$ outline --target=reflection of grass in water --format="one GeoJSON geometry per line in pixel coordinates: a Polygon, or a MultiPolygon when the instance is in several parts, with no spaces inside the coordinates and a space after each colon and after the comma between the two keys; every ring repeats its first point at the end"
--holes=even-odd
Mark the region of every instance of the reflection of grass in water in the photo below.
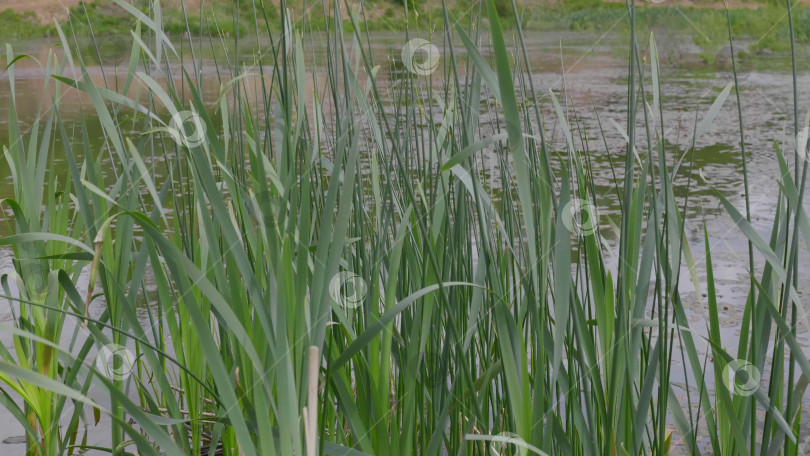
{"type": "MultiPolygon", "coordinates": [[[[675,181],[693,190],[701,137],[733,92],[730,84],[701,113],[691,145],[684,152],[661,140],[663,112],[656,44],[651,36],[647,62],[629,53],[627,121],[609,126],[626,138],[628,153],[609,164],[616,175],[610,190],[621,209],[610,225],[588,226],[576,212],[605,196],[594,184],[595,164],[572,127],[577,121],[551,92],[543,105],[518,103],[536,92],[519,28],[517,50],[509,52],[493,1],[484,6],[491,27],[484,36],[472,23],[458,26],[454,43],[464,47],[469,62],[461,72],[454,53],[441,56],[442,73],[398,80],[394,91],[380,92],[380,61],[371,61],[368,36],[358,32],[317,35],[330,46],[324,63],[313,60],[306,26],[289,35],[288,47],[274,32],[273,67],[257,67],[263,78],[244,78],[238,59],[216,61],[222,97],[214,103],[198,90],[203,77],[187,73],[187,86],[158,69],[178,70],[168,42],[153,23],[160,17],[157,2],[135,32],[135,56],[117,93],[62,76],[47,80],[52,87],[83,90],[92,101],[106,140],[101,150],[66,141],[57,150],[52,138],[68,134],[56,107],[23,139],[12,102],[7,158],[16,173],[14,235],[1,238],[14,249],[19,282],[50,293],[12,296],[21,316],[12,329],[16,345],[31,348],[0,352],[0,379],[23,397],[23,408],[0,396],[28,433],[30,454],[69,453],[83,411],[98,410],[113,419],[112,454],[133,447],[142,455],[224,454],[228,455],[355,454],[487,454],[504,434],[538,454],[666,454],[675,443],[696,454],[705,427],[713,454],[743,454],[762,445],[786,448],[801,420],[797,412],[810,370],[791,329],[804,315],[793,311],[789,284],[797,282],[798,232],[810,233],[810,224],[801,211],[805,177],[796,180],[776,150],[783,172],[772,235],[765,241],[750,225],[749,218],[719,196],[738,227],[749,238],[752,276],[737,350],[721,335],[707,234],[706,283],[699,282],[682,218],[696,195],[672,191],[675,181]],[[93,349],[111,343],[135,348],[137,368],[127,379],[90,371],[93,349]],[[682,265],[705,293],[707,324],[692,325],[685,314],[680,280],[682,265]],[[757,370],[773,372],[761,389],[740,388],[725,378],[734,357],[750,361],[757,370]],[[74,422],[42,452],[34,447],[67,403],[74,399],[74,422]],[[87,321],[87,333],[77,329],[68,351],[53,338],[67,316],[87,321]],[[564,132],[564,147],[551,151],[543,127],[551,116],[564,132]],[[480,177],[485,157],[495,157],[502,194],[480,177]],[[195,132],[170,130],[165,113],[194,119],[195,132]],[[69,162],[68,178],[58,181],[51,156],[58,154],[69,162]],[[86,396],[93,386],[109,394],[111,407],[102,407],[86,396]],[[90,292],[79,293],[76,274],[90,270],[90,292]],[[161,158],[171,172],[165,181],[155,179],[153,167],[161,158]],[[97,319],[84,315],[100,296],[105,310],[97,319]],[[139,318],[138,299],[150,300],[148,324],[139,318]],[[615,230],[618,249],[604,244],[602,231],[615,230]],[[671,382],[673,368],[683,368],[684,388],[671,382]],[[99,155],[110,155],[112,173],[103,175],[99,155]],[[150,96],[136,100],[125,97],[135,85],[150,96]],[[490,60],[479,52],[491,40],[490,60]],[[767,262],[753,263],[754,248],[767,262]],[[325,77],[311,71],[321,63],[325,77]]],[[[632,31],[630,50],[643,38],[632,31]]],[[[84,58],[73,61],[82,75],[84,58]]],[[[76,127],[86,139],[86,121],[76,127]]]]}

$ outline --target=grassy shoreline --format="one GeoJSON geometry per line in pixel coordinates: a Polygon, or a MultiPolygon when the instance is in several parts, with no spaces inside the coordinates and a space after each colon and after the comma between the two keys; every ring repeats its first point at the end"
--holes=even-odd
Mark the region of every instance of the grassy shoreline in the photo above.
{"type": "MultiPolygon", "coordinates": [[[[622,33],[627,32],[627,10],[623,3],[606,3],[600,0],[578,0],[562,6],[541,5],[536,7],[517,6],[523,30],[562,31],[588,31],[601,32],[613,29],[622,33]]],[[[695,44],[710,51],[713,43],[724,43],[727,34],[725,11],[717,8],[671,5],[664,4],[653,7],[638,7],[636,17],[636,25],[641,32],[659,29],[676,29],[693,35],[695,44]]],[[[189,10],[186,17],[179,8],[167,8],[163,11],[165,32],[171,35],[181,35],[189,32],[194,36],[219,33],[229,37],[239,28],[241,36],[254,36],[256,31],[253,25],[253,12],[249,2],[243,2],[238,18],[240,25],[234,21],[233,8],[223,3],[215,3],[207,7],[202,23],[198,15],[189,10]]],[[[729,11],[732,33],[739,38],[758,38],[753,50],[788,51],[790,40],[785,27],[778,27],[778,23],[786,21],[783,5],[770,2],[760,2],[757,8],[733,8],[729,11]]],[[[444,26],[444,13],[441,6],[420,5],[408,18],[402,5],[378,1],[367,7],[363,28],[372,31],[403,30],[407,27],[416,30],[441,30],[444,26]]],[[[61,22],[62,28],[72,23],[77,34],[89,33],[91,26],[94,34],[102,36],[125,34],[135,25],[133,19],[116,6],[96,2],[71,8],[70,19],[61,22]]],[[[31,12],[19,13],[9,10],[0,11],[0,39],[31,39],[56,36],[55,27],[49,24],[41,25],[31,12]]],[[[798,4],[794,9],[796,43],[810,43],[810,7],[798,4]]],[[[306,27],[314,31],[325,30],[327,21],[333,20],[317,8],[310,8],[307,17],[296,15],[298,26],[306,22],[306,27]]],[[[477,11],[474,6],[467,5],[466,0],[456,2],[450,9],[450,20],[466,24],[477,11]]],[[[511,11],[505,7],[499,9],[504,29],[514,31],[517,25],[511,11]]],[[[267,26],[277,30],[279,8],[271,7],[263,10],[267,15],[267,26]]],[[[348,32],[353,31],[352,20],[343,18],[343,28],[348,32]]]]}

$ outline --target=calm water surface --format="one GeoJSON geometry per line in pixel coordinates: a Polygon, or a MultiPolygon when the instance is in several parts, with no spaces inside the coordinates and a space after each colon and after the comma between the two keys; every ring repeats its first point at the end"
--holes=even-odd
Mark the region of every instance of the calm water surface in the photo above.
{"type": "MultiPolygon", "coordinates": [[[[576,147],[588,152],[599,194],[597,201],[603,227],[619,223],[613,166],[623,168],[625,142],[614,121],[626,129],[627,91],[626,38],[609,34],[604,36],[573,33],[528,33],[528,52],[537,91],[536,100],[542,104],[548,139],[559,150],[565,150],[565,141],[547,93],[552,89],[563,104],[574,130],[576,147]]],[[[700,291],[705,288],[703,233],[704,222],[709,230],[725,342],[732,347],[739,335],[749,278],[746,240],[722,208],[711,187],[720,191],[742,211],[744,200],[737,106],[732,93],[711,127],[695,144],[694,162],[683,166],[674,185],[679,205],[688,192],[687,233],[697,267],[701,290],[696,290],[685,266],[682,273],[681,288],[694,331],[705,334],[708,318],[705,299],[700,291]]],[[[794,147],[792,81],[789,56],[780,54],[754,55],[743,63],[740,78],[753,224],[765,236],[770,231],[778,191],[778,167],[773,146],[775,140],[786,151],[792,166],[792,151],[794,147]]],[[[724,44],[708,51],[693,45],[688,37],[657,36],[662,60],[663,124],[670,165],[688,150],[697,121],[703,118],[711,103],[729,81],[729,56],[724,44]]],[[[18,115],[29,125],[49,104],[53,93],[43,92],[45,72],[31,58],[15,64],[18,115]]],[[[81,145],[79,124],[82,114],[89,121],[90,149],[95,154],[103,148],[103,136],[89,100],[62,85],[60,116],[65,120],[76,146],[81,145]]],[[[383,93],[393,87],[403,70],[398,62],[404,34],[374,34],[371,41],[375,63],[382,66],[378,76],[383,93]]],[[[88,71],[97,84],[102,84],[105,76],[113,90],[123,79],[115,77],[116,65],[125,65],[128,47],[113,39],[103,45],[100,67],[97,62],[88,71]]],[[[223,53],[203,54],[201,70],[203,98],[212,103],[218,96],[220,85],[232,77],[218,64],[226,56],[223,53]]],[[[22,433],[4,410],[0,410],[0,441],[11,438],[12,443],[0,444],[0,453],[21,453],[23,446],[13,442],[22,433]]],[[[45,63],[49,49],[58,44],[43,41],[13,43],[16,53],[28,53],[45,63]]],[[[810,72],[800,67],[798,88],[802,119],[810,106],[810,72]]],[[[483,174],[494,188],[499,188],[498,160],[494,153],[485,155],[483,174]]],[[[810,301],[810,267],[806,255],[801,259],[799,294],[810,301]]],[[[0,163],[0,199],[14,195],[7,162],[0,163]]],[[[486,100],[481,105],[482,134],[491,134],[496,119],[486,100]]],[[[0,71],[0,110],[5,111],[10,99],[8,73],[0,71]]],[[[109,422],[90,429],[89,444],[106,444],[109,422]]],[[[306,47],[316,62],[322,60],[327,53],[316,34],[312,44],[306,47]]],[[[0,249],[0,274],[11,271],[10,249],[0,249]]],[[[7,115],[0,115],[0,144],[8,144],[7,115]]],[[[244,61],[255,62],[252,46],[240,47],[239,54],[244,61]]],[[[0,323],[11,324],[8,303],[0,304],[0,323]]],[[[799,341],[810,348],[810,328],[799,328],[799,341]]],[[[679,360],[673,359],[675,384],[684,382],[679,360]]],[[[643,129],[639,130],[638,151],[646,153],[647,140],[643,129]]],[[[57,150],[55,159],[66,174],[66,162],[57,150]]],[[[453,49],[460,62],[465,62],[465,49],[453,49]]],[[[805,62],[810,50],[801,47],[798,52],[805,62]]],[[[12,339],[0,332],[0,339],[7,347],[12,339]]],[[[162,177],[163,167],[156,163],[156,180],[162,177]]],[[[644,52],[645,71],[649,76],[649,60],[644,52]]],[[[311,75],[323,82],[324,70],[311,75]]],[[[101,315],[103,304],[97,304],[94,315],[101,315]]],[[[272,62],[260,62],[268,73],[272,62]]],[[[104,395],[97,391],[92,395],[102,402],[104,395]]],[[[259,72],[257,65],[247,67],[246,71],[259,72]]],[[[190,59],[185,63],[188,70],[194,70],[190,59]]],[[[613,238],[610,229],[604,231],[609,240],[613,238]]],[[[73,328],[69,327],[63,332],[68,338],[73,328]]],[[[810,400],[805,405],[805,413],[810,413],[810,400]]],[[[442,86],[438,79],[433,82],[436,87],[442,86]]],[[[229,58],[237,54],[231,48],[229,58]]],[[[430,84],[429,78],[418,83],[430,84]]]]}

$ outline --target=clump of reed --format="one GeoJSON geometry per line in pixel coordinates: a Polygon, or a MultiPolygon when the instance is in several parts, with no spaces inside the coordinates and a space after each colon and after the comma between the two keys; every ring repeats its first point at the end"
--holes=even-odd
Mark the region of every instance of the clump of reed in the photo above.
{"type": "MultiPolygon", "coordinates": [[[[57,27],[64,54],[48,56],[46,89],[54,99],[26,134],[10,102],[10,143],[3,148],[14,178],[15,197],[2,203],[14,213],[2,244],[14,248],[15,271],[3,277],[4,294],[14,310],[14,353],[3,347],[0,379],[22,399],[22,407],[5,388],[1,400],[26,429],[28,455],[55,455],[95,449],[115,454],[342,455],[528,454],[669,454],[675,444],[693,454],[798,454],[802,398],[810,365],[795,337],[804,315],[798,295],[800,238],[810,239],[810,225],[802,209],[806,172],[802,143],[793,154],[794,171],[777,146],[773,153],[783,171],[770,238],[765,239],[751,226],[748,188],[743,211],[717,195],[748,240],[751,276],[739,343],[733,348],[721,339],[710,247],[706,236],[708,328],[692,328],[684,312],[680,268],[694,269],[684,232],[687,198],[675,198],[673,183],[686,181],[694,147],[733,91],[741,104],[735,84],[728,84],[696,125],[691,149],[678,157],[663,137],[661,79],[654,37],[649,40],[649,62],[642,62],[633,1],[628,4],[629,25],[626,142],[615,193],[622,203],[615,241],[608,241],[596,203],[589,151],[579,141],[557,93],[541,106],[518,19],[509,44],[492,0],[478,3],[469,23],[459,24],[445,7],[444,30],[431,36],[442,59],[423,41],[416,42],[429,58],[404,62],[415,73],[385,84],[359,9],[352,11],[352,32],[344,31],[339,4],[323,5],[326,32],[307,32],[308,17],[290,18],[282,0],[278,24],[270,24],[267,5],[253,4],[258,54],[247,58],[217,36],[191,42],[165,35],[158,1],[144,11],[116,0],[136,21],[129,58],[98,82],[87,70],[90,59],[70,30],[57,27]],[[81,91],[104,133],[104,147],[94,151],[87,137],[89,119],[70,130],[59,114],[62,91],[81,91]],[[93,448],[78,438],[105,414],[112,422],[109,447],[93,448]],[[203,54],[216,47],[217,98],[203,96],[203,54]],[[546,139],[544,108],[564,129],[566,148],[554,149],[546,139]],[[306,42],[317,39],[328,49],[317,71],[306,42]],[[65,176],[53,165],[57,155],[70,165],[65,176]],[[672,382],[674,368],[687,384],[682,388],[672,382]],[[760,371],[769,378],[750,385],[760,371]]],[[[7,46],[11,85],[16,54],[7,46]]]]}

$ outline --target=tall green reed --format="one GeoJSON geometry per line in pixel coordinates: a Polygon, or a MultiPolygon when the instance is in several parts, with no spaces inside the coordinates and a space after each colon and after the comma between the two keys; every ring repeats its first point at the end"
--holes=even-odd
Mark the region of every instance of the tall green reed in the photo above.
{"type": "MultiPolygon", "coordinates": [[[[144,11],[115,0],[137,20],[129,62],[116,79],[94,82],[69,30],[58,29],[65,55],[54,90],[79,90],[89,100],[105,134],[103,150],[74,153],[55,102],[42,139],[59,130],[63,141],[36,148],[40,128],[31,129],[28,149],[15,142],[7,153],[18,178],[14,233],[2,242],[14,246],[18,276],[37,287],[4,292],[21,308],[14,339],[32,349],[4,354],[3,379],[22,395],[26,408],[16,413],[27,430],[30,454],[62,454],[77,446],[41,441],[40,429],[54,424],[68,397],[76,405],[71,425],[62,435],[73,439],[84,404],[108,414],[114,424],[108,453],[119,454],[132,445],[141,454],[358,454],[480,454],[513,450],[543,454],[669,454],[676,439],[691,454],[796,454],[808,362],[795,338],[802,309],[796,292],[798,237],[810,234],[803,210],[804,174],[792,176],[779,148],[774,151],[783,174],[771,238],[766,241],[751,227],[748,190],[745,217],[721,194],[721,201],[748,240],[751,281],[738,350],[732,357],[721,340],[708,234],[706,240],[708,336],[689,326],[680,287],[681,267],[696,269],[685,233],[688,196],[679,202],[672,188],[692,162],[695,147],[737,84],[728,84],[696,125],[690,149],[679,157],[664,139],[663,99],[655,38],[649,37],[649,68],[640,57],[633,0],[628,3],[629,36],[626,126],[617,126],[626,140],[622,186],[614,189],[622,204],[617,246],[605,241],[588,149],[569,114],[566,93],[548,93],[548,109],[562,130],[566,145],[557,151],[548,141],[520,25],[510,46],[493,1],[481,2],[467,24],[461,24],[444,8],[445,30],[430,37],[448,51],[439,59],[405,61],[406,77],[386,82],[357,9],[346,32],[339,2],[321,5],[326,30],[320,36],[309,31],[310,15],[293,19],[282,0],[278,33],[262,4],[253,4],[258,47],[269,45],[269,53],[246,57],[218,37],[186,42],[165,35],[158,1],[144,11]],[[108,379],[92,363],[91,346],[128,346],[136,350],[136,369],[108,379]],[[79,354],[59,349],[61,365],[44,353],[59,346],[58,332],[68,315],[89,322],[79,354]],[[203,55],[210,45],[224,56],[214,60],[219,90],[214,100],[203,95],[203,55]],[[71,167],[61,194],[47,156],[62,147],[71,167]],[[496,189],[485,177],[484,156],[495,156],[502,189],[496,189]],[[673,357],[682,358],[686,401],[675,394],[673,357]],[[102,285],[83,296],[75,289],[82,268],[102,285]],[[324,39],[325,61],[312,63],[305,42],[324,39]],[[88,396],[91,383],[109,393],[109,409],[88,396]],[[764,386],[750,387],[749,373],[771,372],[764,386]],[[87,305],[103,299],[104,313],[93,319],[87,305]],[[101,173],[99,156],[108,158],[112,176],[101,173]],[[148,321],[139,318],[135,308],[146,300],[148,321]],[[753,251],[766,258],[758,275],[753,251]],[[43,202],[50,224],[40,223],[43,202]],[[493,59],[483,57],[488,38],[493,59]]],[[[22,136],[15,121],[11,137],[22,136]]],[[[742,148],[746,131],[740,118],[742,148]]]]}

